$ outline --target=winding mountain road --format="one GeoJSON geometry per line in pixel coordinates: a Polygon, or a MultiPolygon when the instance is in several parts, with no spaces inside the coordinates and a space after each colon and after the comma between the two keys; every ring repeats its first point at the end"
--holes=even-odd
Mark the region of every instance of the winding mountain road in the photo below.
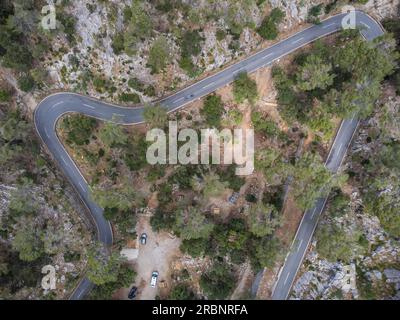
{"type": "MultiPolygon", "coordinates": [[[[68,113],[77,113],[107,121],[112,121],[125,125],[131,125],[143,122],[143,107],[133,108],[128,108],[110,104],[82,95],[62,92],[48,96],[38,104],[34,116],[34,121],[37,132],[48,150],[78,194],[87,208],[97,229],[97,239],[109,247],[113,241],[113,233],[110,223],[103,217],[103,209],[91,200],[87,182],[70,156],[66,151],[59,139],[56,132],[56,124],[59,118],[68,113]]],[[[213,92],[219,88],[231,83],[240,72],[246,72],[250,73],[268,65],[280,58],[320,38],[338,31],[342,28],[342,21],[346,14],[340,14],[324,20],[321,24],[312,26],[280,42],[230,66],[158,102],[170,112],[174,111],[189,103],[213,92]]],[[[289,254],[282,270],[273,294],[273,299],[286,299],[296,274],[300,266],[324,206],[326,199],[319,199],[315,208],[306,212],[296,235],[294,244],[298,244],[298,248],[289,254]]],[[[331,171],[336,172],[339,167],[359,121],[354,118],[349,120],[344,120],[336,137],[326,164],[331,171]]],[[[383,30],[377,22],[368,15],[360,11],[356,11],[356,23],[364,37],[369,41],[383,34],[383,30]]],[[[93,286],[88,279],[84,278],[79,284],[73,293],[71,299],[83,299],[93,286]]]]}

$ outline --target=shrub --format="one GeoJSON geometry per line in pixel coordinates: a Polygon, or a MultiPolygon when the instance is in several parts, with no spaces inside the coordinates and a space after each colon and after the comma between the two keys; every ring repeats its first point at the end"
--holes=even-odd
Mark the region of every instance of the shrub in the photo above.
{"type": "Polygon", "coordinates": [[[281,23],[285,15],[283,11],[278,8],[274,8],[271,12],[270,15],[263,20],[260,27],[257,30],[261,37],[268,40],[275,40],[278,35],[278,24],[281,23]]]}
{"type": "Polygon", "coordinates": [[[35,84],[35,82],[32,76],[28,74],[26,74],[18,79],[18,85],[21,90],[25,92],[29,92],[30,91],[34,88],[35,84]]]}
{"type": "Polygon", "coordinates": [[[139,95],[135,93],[122,93],[121,95],[120,93],[119,100],[122,102],[130,102],[136,104],[140,103],[141,101],[139,95]]]}
{"type": "Polygon", "coordinates": [[[221,117],[224,111],[222,100],[220,96],[213,94],[208,96],[207,97],[204,102],[203,108],[201,110],[201,114],[205,116],[206,120],[207,123],[211,126],[215,127],[219,127],[220,125],[221,117]]]}
{"type": "Polygon", "coordinates": [[[118,34],[114,35],[111,45],[112,48],[115,54],[118,55],[123,52],[124,48],[124,35],[121,33],[116,33],[118,34]]]}
{"type": "Polygon", "coordinates": [[[246,100],[251,103],[254,104],[258,96],[257,86],[256,82],[248,77],[247,73],[243,72],[237,76],[237,77],[233,84],[233,92],[234,98],[237,103],[242,103],[246,100]]]}

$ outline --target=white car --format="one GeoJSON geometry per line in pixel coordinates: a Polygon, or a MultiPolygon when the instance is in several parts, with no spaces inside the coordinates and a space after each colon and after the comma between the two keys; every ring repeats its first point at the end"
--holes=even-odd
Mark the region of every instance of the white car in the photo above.
{"type": "Polygon", "coordinates": [[[155,287],[157,283],[157,279],[159,274],[157,271],[153,271],[152,274],[150,286],[153,288],[155,287]]]}

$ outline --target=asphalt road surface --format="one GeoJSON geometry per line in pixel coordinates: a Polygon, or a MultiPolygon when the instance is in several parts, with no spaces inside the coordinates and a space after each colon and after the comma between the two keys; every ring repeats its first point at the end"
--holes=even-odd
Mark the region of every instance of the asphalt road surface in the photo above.
{"type": "MultiPolygon", "coordinates": [[[[40,102],[36,109],[34,119],[36,129],[44,144],[78,194],[89,211],[97,230],[97,239],[109,247],[113,241],[113,235],[111,225],[103,216],[103,209],[91,200],[88,185],[74,162],[64,148],[56,133],[55,127],[58,119],[66,113],[79,113],[102,120],[115,122],[126,125],[136,124],[143,121],[142,112],[144,107],[130,108],[113,105],[85,96],[64,92],[51,95],[40,102]]],[[[226,68],[221,71],[198,82],[160,101],[163,106],[170,112],[176,110],[193,101],[213,92],[217,89],[231,83],[239,73],[245,72],[249,73],[261,68],[317,39],[338,31],[342,28],[342,21],[345,15],[341,14],[325,20],[319,25],[312,26],[278,43],[226,68]]],[[[316,210],[310,210],[306,212],[300,226],[294,244],[298,239],[299,249],[289,255],[276,286],[273,297],[275,299],[284,299],[288,296],[294,277],[301,263],[323,207],[325,200],[321,199],[317,202],[316,210]]],[[[355,119],[343,121],[342,128],[336,138],[327,165],[333,172],[339,167],[359,121],[355,119]]],[[[378,23],[365,13],[356,11],[356,22],[362,33],[367,40],[371,40],[384,33],[378,23]]],[[[73,293],[71,299],[83,299],[93,286],[85,277],[79,284],[73,293]]]]}

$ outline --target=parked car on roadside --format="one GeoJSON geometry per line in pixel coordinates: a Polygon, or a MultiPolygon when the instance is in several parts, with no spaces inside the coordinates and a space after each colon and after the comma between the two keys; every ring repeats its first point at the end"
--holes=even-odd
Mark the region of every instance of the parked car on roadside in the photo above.
{"type": "Polygon", "coordinates": [[[140,237],[140,242],[143,246],[144,245],[147,243],[147,235],[146,233],[142,233],[140,237]]]}
{"type": "Polygon", "coordinates": [[[133,286],[129,292],[128,297],[130,299],[134,299],[136,296],[138,288],[134,286],[134,288],[133,286]]]}
{"type": "Polygon", "coordinates": [[[159,273],[157,271],[153,271],[152,274],[150,286],[153,288],[156,286],[159,273]]]}

